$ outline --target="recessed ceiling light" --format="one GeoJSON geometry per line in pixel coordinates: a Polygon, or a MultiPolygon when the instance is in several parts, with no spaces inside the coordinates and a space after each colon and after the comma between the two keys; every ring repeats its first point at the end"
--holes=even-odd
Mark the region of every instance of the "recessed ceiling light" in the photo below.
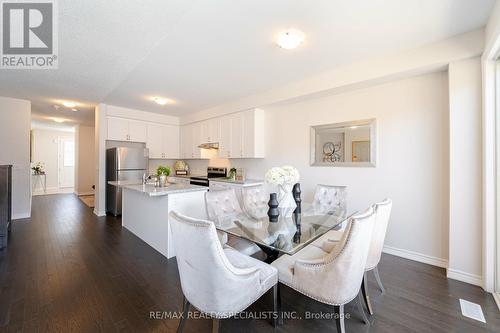
{"type": "Polygon", "coordinates": [[[65,120],[66,119],[58,118],[52,118],[53,121],[59,123],[63,123],[65,120]]]}
{"type": "Polygon", "coordinates": [[[79,110],[75,108],[72,108],[71,111],[76,112],[79,110]]]}
{"type": "Polygon", "coordinates": [[[356,129],[359,127],[357,126],[351,126],[350,129],[356,129]]]}
{"type": "Polygon", "coordinates": [[[305,34],[301,31],[296,29],[290,29],[283,31],[278,34],[277,43],[278,46],[284,49],[288,50],[293,49],[297,47],[303,42],[305,38],[305,34]]]}
{"type": "Polygon", "coordinates": [[[73,108],[77,106],[77,103],[70,101],[64,101],[62,102],[63,106],[64,106],[68,108],[73,108]]]}
{"type": "Polygon", "coordinates": [[[153,97],[152,100],[156,103],[160,105],[165,105],[173,102],[172,101],[172,100],[166,98],[160,97],[153,97]]]}

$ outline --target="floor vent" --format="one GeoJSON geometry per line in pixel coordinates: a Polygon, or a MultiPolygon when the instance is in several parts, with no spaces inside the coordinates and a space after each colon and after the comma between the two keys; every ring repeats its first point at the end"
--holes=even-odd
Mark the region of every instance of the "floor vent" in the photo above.
{"type": "Polygon", "coordinates": [[[463,316],[476,320],[481,322],[486,323],[484,315],[482,309],[480,305],[463,299],[459,299],[460,303],[461,311],[463,316]]]}

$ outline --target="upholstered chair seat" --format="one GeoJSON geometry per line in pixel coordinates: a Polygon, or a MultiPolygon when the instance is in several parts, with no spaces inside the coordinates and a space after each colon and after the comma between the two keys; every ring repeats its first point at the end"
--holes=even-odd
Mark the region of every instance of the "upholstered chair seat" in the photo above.
{"type": "MultiPolygon", "coordinates": [[[[283,255],[271,264],[278,269],[280,282],[285,284],[299,292],[320,302],[334,306],[334,311],[339,314],[339,318],[336,322],[339,333],[344,331],[343,305],[358,297],[363,279],[370,243],[371,235],[375,217],[374,210],[371,208],[350,218],[345,231],[336,247],[329,253],[318,247],[310,245],[293,256],[283,255]]],[[[357,306],[363,314],[360,301],[357,306]]]]}
{"type": "MultiPolygon", "coordinates": [[[[248,256],[242,254],[228,246],[223,247],[217,239],[217,234],[213,222],[195,219],[184,216],[172,211],[170,215],[173,239],[182,290],[185,297],[184,312],[188,311],[190,304],[200,311],[215,319],[230,317],[244,310],[274,286],[277,286],[278,277],[276,268],[248,256]]],[[[179,327],[181,331],[186,320],[182,320],[179,327]]]]}
{"type": "MultiPolygon", "coordinates": [[[[237,216],[243,216],[244,214],[242,209],[239,203],[234,189],[228,189],[230,190],[212,191],[206,192],[205,197],[206,206],[208,219],[218,225],[231,218],[237,216]]],[[[246,255],[254,255],[261,251],[259,247],[254,243],[244,239],[226,234],[225,232],[226,241],[222,244],[226,244],[246,255]]]]}

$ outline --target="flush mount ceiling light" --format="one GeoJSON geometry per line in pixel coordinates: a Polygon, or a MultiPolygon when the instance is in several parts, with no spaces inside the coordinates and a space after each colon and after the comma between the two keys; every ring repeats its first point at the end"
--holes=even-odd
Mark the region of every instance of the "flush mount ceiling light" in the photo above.
{"type": "Polygon", "coordinates": [[[305,38],[305,34],[301,31],[296,29],[289,29],[279,33],[276,42],[278,46],[284,49],[290,50],[295,48],[302,44],[305,38]]]}
{"type": "Polygon", "coordinates": [[[74,108],[72,108],[71,111],[76,112],[78,112],[78,109],[74,108]]]}
{"type": "Polygon", "coordinates": [[[61,123],[65,122],[65,119],[59,118],[52,118],[53,121],[57,123],[61,123]]]}
{"type": "Polygon", "coordinates": [[[77,103],[70,101],[63,101],[62,104],[64,107],[69,108],[75,108],[77,105],[77,103]]]}
{"type": "Polygon", "coordinates": [[[164,105],[172,103],[173,101],[167,98],[159,97],[153,97],[152,100],[159,105],[164,105]]]}

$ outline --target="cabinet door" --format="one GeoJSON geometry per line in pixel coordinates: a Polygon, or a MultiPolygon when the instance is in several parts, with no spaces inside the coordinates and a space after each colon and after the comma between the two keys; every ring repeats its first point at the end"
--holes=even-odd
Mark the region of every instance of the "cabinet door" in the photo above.
{"type": "Polygon", "coordinates": [[[208,120],[207,120],[200,123],[199,122],[200,138],[200,143],[206,143],[211,142],[209,138],[210,137],[209,130],[210,121],[208,120]]]}
{"type": "Polygon", "coordinates": [[[146,142],[147,140],[147,124],[143,122],[130,120],[129,123],[129,141],[138,142],[146,142]]]}
{"type": "Polygon", "coordinates": [[[163,134],[162,138],[164,158],[171,159],[175,159],[179,158],[179,143],[180,139],[179,126],[171,125],[164,125],[163,128],[163,134]]]}
{"type": "Polygon", "coordinates": [[[208,122],[208,142],[213,142],[215,143],[220,141],[219,135],[220,129],[220,118],[213,118],[215,119],[210,119],[208,122]]]}
{"type": "Polygon", "coordinates": [[[197,147],[202,143],[206,142],[202,142],[201,133],[202,123],[194,123],[190,125],[192,126],[191,132],[192,130],[193,143],[191,147],[192,151],[192,158],[201,158],[201,148],[197,147]]]}
{"type": "Polygon", "coordinates": [[[149,154],[150,158],[155,159],[159,159],[163,158],[163,145],[162,134],[164,130],[163,126],[154,124],[148,124],[147,131],[147,143],[146,145],[149,150],[149,154]]]}
{"type": "Polygon", "coordinates": [[[231,116],[231,128],[230,151],[230,157],[234,158],[243,157],[242,145],[243,131],[243,118],[242,113],[237,113],[231,116]]]}
{"type": "Polygon", "coordinates": [[[125,119],[120,118],[108,117],[107,120],[107,140],[127,141],[129,132],[129,121],[125,119]]]}
{"type": "Polygon", "coordinates": [[[243,133],[242,138],[242,157],[249,158],[254,157],[255,153],[255,137],[256,133],[255,128],[255,119],[254,115],[255,115],[253,110],[249,110],[242,113],[242,129],[243,133]]]}
{"type": "Polygon", "coordinates": [[[227,158],[231,157],[230,151],[231,141],[231,116],[225,116],[220,118],[220,126],[219,149],[219,157],[223,158],[227,158]]]}
{"type": "Polygon", "coordinates": [[[185,125],[180,128],[181,134],[181,157],[185,159],[192,158],[192,143],[193,145],[192,136],[192,129],[191,125],[185,125]]]}

